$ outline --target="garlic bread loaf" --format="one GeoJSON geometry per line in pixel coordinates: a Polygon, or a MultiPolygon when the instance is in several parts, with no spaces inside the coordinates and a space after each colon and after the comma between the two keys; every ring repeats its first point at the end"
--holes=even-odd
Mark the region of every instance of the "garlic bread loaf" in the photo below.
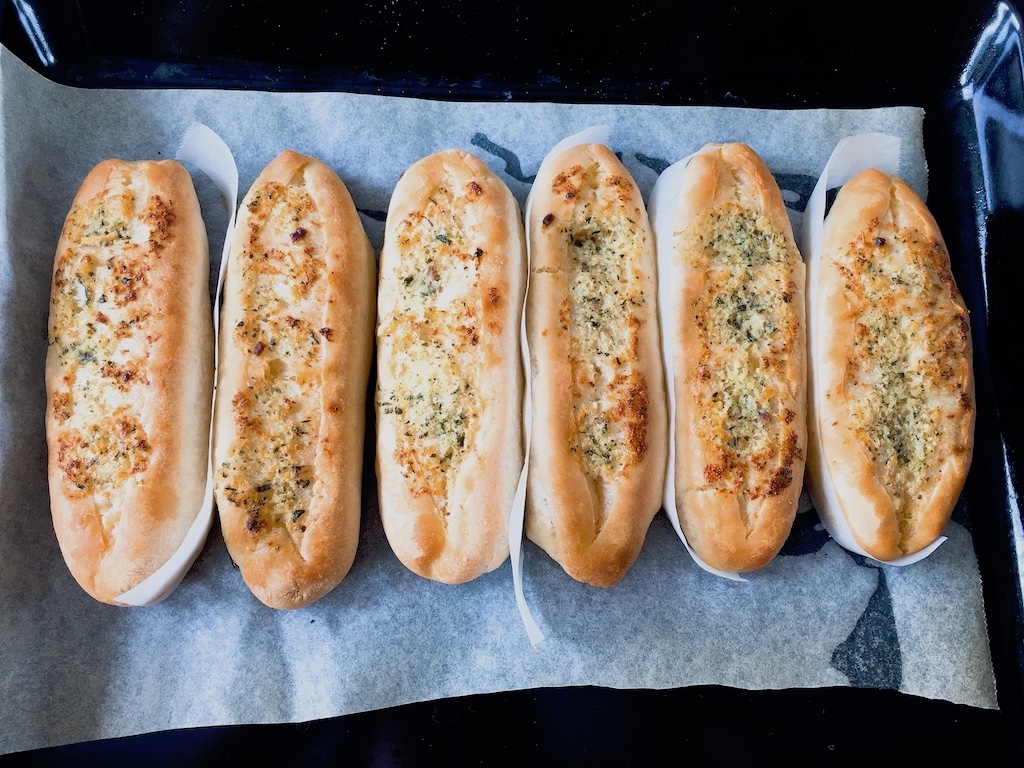
{"type": "Polygon", "coordinates": [[[396,186],[389,206],[380,270],[377,337],[377,466],[380,512],[387,539],[400,561],[416,574],[444,583],[463,583],[498,567],[509,557],[508,522],[516,487],[523,465],[522,422],[523,372],[520,358],[519,329],[525,285],[525,244],[518,204],[503,181],[473,154],[455,149],[424,157],[407,169],[396,186]]]}
{"type": "Polygon", "coordinates": [[[60,235],[52,277],[45,376],[49,490],[54,529],[68,567],[82,588],[97,600],[110,603],[154,573],[177,551],[203,504],[207,486],[210,415],[213,393],[213,325],[208,287],[209,261],[207,235],[189,173],[176,161],[130,162],[114,159],[99,163],[87,176],[77,194],[60,235]]]}
{"type": "Polygon", "coordinates": [[[545,163],[536,177],[530,213],[530,286],[527,304],[527,328],[532,368],[532,431],[525,527],[529,538],[543,548],[575,580],[603,587],[617,584],[636,560],[653,517],[661,506],[667,451],[667,408],[658,319],[654,241],[642,196],[630,174],[613,152],[602,144],[580,144],[545,163]]]}
{"type": "Polygon", "coordinates": [[[302,608],[337,587],[351,567],[358,542],[366,398],[372,355],[376,269],[375,256],[346,186],[332,169],[314,158],[286,149],[261,172],[242,202],[230,249],[223,290],[219,345],[218,383],[214,422],[214,482],[218,512],[227,549],[252,593],[267,606],[282,609],[302,608]]]}
{"type": "Polygon", "coordinates": [[[773,560],[785,541],[794,521],[804,472],[806,448],[806,389],[805,268],[796,245],[779,187],[761,158],[746,144],[728,143],[705,145],[687,164],[675,218],[671,281],[674,299],[672,356],[675,393],[675,470],[677,515],[688,544],[707,565],[726,572],[750,572],[773,560]]]}
{"type": "Polygon", "coordinates": [[[808,313],[812,331],[811,449],[809,455],[809,490],[818,510],[843,518],[857,544],[876,559],[889,560],[920,551],[940,537],[963,487],[972,458],[975,411],[971,334],[967,310],[952,277],[949,255],[935,220],[919,196],[899,178],[869,168],[842,186],[825,222],[821,255],[808,313]]]}

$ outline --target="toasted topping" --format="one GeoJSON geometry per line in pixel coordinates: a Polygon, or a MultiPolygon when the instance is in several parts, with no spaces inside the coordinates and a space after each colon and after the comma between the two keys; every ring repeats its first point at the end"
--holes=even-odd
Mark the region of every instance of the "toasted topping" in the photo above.
{"type": "MultiPolygon", "coordinates": [[[[552,193],[575,202],[570,216],[560,223],[559,234],[564,237],[569,261],[569,298],[561,310],[561,327],[570,334],[571,397],[573,406],[570,442],[584,472],[592,479],[610,479],[620,474],[623,468],[642,461],[646,451],[647,409],[648,405],[647,384],[639,369],[639,333],[647,300],[643,292],[642,254],[647,236],[638,223],[644,214],[636,205],[631,181],[595,164],[589,167],[575,166],[553,179],[552,193]]],[[[547,226],[554,219],[550,214],[542,221],[547,226]]]]}
{"type": "Polygon", "coordinates": [[[91,493],[95,497],[108,497],[117,491],[128,478],[147,469],[151,452],[146,433],[137,416],[126,407],[122,406],[113,412],[91,422],[82,429],[71,427],[62,431],[58,439],[58,465],[66,477],[79,491],[91,493]]]}
{"type": "Polygon", "coordinates": [[[791,274],[799,255],[789,248],[785,236],[766,216],[734,204],[723,204],[704,213],[680,235],[680,250],[687,265],[704,276],[704,292],[693,308],[693,321],[702,344],[695,376],[697,427],[702,443],[717,446],[716,459],[703,468],[704,481],[711,487],[737,492],[749,499],[776,496],[793,482],[793,464],[802,456],[794,413],[786,406],[790,401],[784,368],[787,356],[797,350],[800,321],[791,300],[797,289],[791,274]]]}
{"type": "Polygon", "coordinates": [[[71,496],[93,496],[100,511],[112,508],[108,502],[130,477],[146,472],[152,452],[140,415],[141,391],[150,385],[149,351],[158,337],[150,288],[150,270],[173,233],[175,216],[170,204],[157,195],[147,195],[126,169],[113,175],[104,191],[73,208],[66,220],[63,236],[68,245],[58,256],[52,284],[49,342],[60,369],[52,401],[59,470],[73,489],[71,496]]]}
{"type": "Polygon", "coordinates": [[[947,456],[969,451],[973,403],[969,395],[969,320],[950,273],[948,257],[940,241],[924,238],[917,230],[902,228],[896,216],[896,222],[874,222],[873,231],[861,237],[836,257],[835,267],[843,277],[847,298],[856,316],[853,349],[847,364],[844,386],[848,410],[846,422],[872,458],[878,475],[895,505],[903,540],[912,534],[917,511],[927,500],[927,490],[937,482],[947,456]]]}
{"type": "Polygon", "coordinates": [[[327,293],[325,244],[321,216],[303,181],[288,185],[268,181],[252,192],[247,208],[250,214],[248,240],[232,262],[243,318],[233,330],[236,344],[253,352],[246,360],[246,386],[231,395],[236,436],[216,474],[218,496],[244,511],[247,531],[256,539],[282,526],[298,548],[307,525],[304,512],[312,507],[316,489],[315,464],[321,429],[319,388],[322,376],[322,337],[329,338],[330,330],[324,324],[327,293]]]}
{"type": "Polygon", "coordinates": [[[482,324],[483,302],[496,303],[499,299],[496,289],[481,286],[478,268],[483,249],[466,207],[482,193],[483,187],[473,180],[462,188],[446,183],[433,191],[423,209],[408,213],[395,230],[398,258],[393,275],[387,276],[397,297],[396,309],[381,318],[377,337],[391,352],[384,356],[389,384],[378,391],[378,406],[383,417],[391,422],[397,438],[395,459],[413,495],[430,494],[443,515],[447,513],[447,496],[465,454],[471,448],[481,407],[477,384],[482,366],[480,342],[486,330],[501,330],[492,323],[482,324]]]}

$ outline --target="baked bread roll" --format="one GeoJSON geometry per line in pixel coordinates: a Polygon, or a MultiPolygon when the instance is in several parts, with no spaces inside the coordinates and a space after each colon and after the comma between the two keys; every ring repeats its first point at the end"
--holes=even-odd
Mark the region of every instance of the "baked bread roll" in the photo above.
{"type": "Polygon", "coordinates": [[[206,493],[213,379],[213,327],[208,286],[209,258],[206,230],[189,173],[176,161],[132,162],[109,160],[100,163],[86,176],[67,217],[57,247],[52,280],[45,370],[49,492],[54,529],[68,568],[84,590],[97,600],[118,605],[117,598],[149,577],[175,553],[200,510],[206,493]]]}
{"type": "Polygon", "coordinates": [[[417,574],[443,583],[463,583],[500,566],[509,555],[508,524],[516,486],[523,467],[522,422],[523,373],[520,358],[519,329],[525,286],[525,245],[519,206],[506,185],[479,158],[461,150],[447,150],[419,160],[404,173],[394,191],[388,211],[378,296],[377,465],[380,513],[387,538],[399,560],[417,574]]]}
{"type": "Polygon", "coordinates": [[[806,446],[806,409],[805,272],[779,188],[762,159],[744,143],[707,144],[686,165],[675,221],[672,285],[676,301],[673,313],[673,369],[675,393],[675,466],[677,515],[688,544],[706,565],[725,572],[748,572],[764,566],[778,553],[792,528],[802,484],[806,446]]]}
{"type": "Polygon", "coordinates": [[[923,201],[900,179],[869,168],[842,186],[825,222],[821,258],[809,308],[813,345],[811,356],[813,389],[810,421],[812,437],[808,468],[809,490],[817,508],[844,520],[857,544],[871,556],[883,561],[918,552],[937,539],[948,521],[965,481],[972,455],[975,410],[971,336],[967,310],[955,285],[944,240],[923,201]]]}
{"type": "Polygon", "coordinates": [[[532,367],[532,432],[525,526],[527,535],[578,581],[604,587],[618,583],[637,558],[653,517],[660,508],[667,456],[667,408],[658,319],[654,241],[641,193],[627,170],[607,146],[581,143],[542,165],[535,182],[529,220],[531,281],[527,304],[527,329],[532,367]]]}
{"type": "Polygon", "coordinates": [[[343,580],[353,561],[358,541],[366,397],[372,355],[376,258],[345,185],[331,169],[318,160],[286,149],[261,172],[242,202],[230,250],[223,291],[214,439],[215,495],[224,538],[230,555],[253,594],[270,608],[299,609],[328,593],[343,580]]]}

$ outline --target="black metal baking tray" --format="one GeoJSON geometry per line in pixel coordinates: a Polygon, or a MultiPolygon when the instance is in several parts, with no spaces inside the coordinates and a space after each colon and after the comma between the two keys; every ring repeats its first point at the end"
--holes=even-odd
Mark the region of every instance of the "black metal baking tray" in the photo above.
{"type": "Polygon", "coordinates": [[[984,710],[874,689],[747,691],[711,686],[666,690],[542,689],[428,702],[298,725],[232,726],[166,732],[0,756],[3,765],[213,765],[231,757],[288,765],[352,764],[361,765],[502,765],[525,760],[542,764],[646,765],[666,754],[710,766],[773,758],[832,762],[930,760],[939,765],[974,762],[985,752],[1024,761],[1024,618],[1018,499],[1024,423],[1014,381],[1022,345],[1014,323],[1024,260],[1017,254],[1024,239],[1024,87],[1020,10],[1013,3],[973,0],[942,10],[932,3],[873,0],[830,10],[812,2],[630,5],[610,11],[551,0],[525,0],[512,4],[419,0],[366,4],[260,3],[253,0],[1,0],[0,41],[30,66],[55,82],[84,87],[205,87],[272,90],[332,90],[467,100],[529,100],[798,108],[909,105],[925,107],[925,147],[930,169],[930,204],[957,259],[954,274],[972,312],[979,409],[970,491],[980,501],[970,522],[980,567],[1000,709],[984,710]]]}

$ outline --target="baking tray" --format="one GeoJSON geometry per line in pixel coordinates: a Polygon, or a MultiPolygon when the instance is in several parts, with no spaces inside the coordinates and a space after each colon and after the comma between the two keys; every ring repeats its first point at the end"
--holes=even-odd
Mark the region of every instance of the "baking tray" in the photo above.
{"type": "Polygon", "coordinates": [[[523,1],[512,5],[422,1],[359,5],[238,3],[216,0],[144,0],[130,5],[109,0],[2,0],[0,40],[24,62],[55,82],[89,88],[205,87],[274,90],[332,90],[435,98],[798,108],[908,105],[924,107],[931,205],[955,258],[955,276],[971,311],[979,403],[975,458],[966,490],[982,502],[970,521],[982,579],[1000,710],[983,710],[881,690],[855,688],[761,691],[704,686],[661,691],[584,688],[530,690],[421,703],[297,725],[237,726],[166,732],[20,753],[0,758],[2,765],[206,765],[231,757],[271,759],[287,765],[345,762],[364,765],[503,764],[524,759],[544,763],[645,765],[668,750],[710,765],[730,765],[749,759],[879,760],[932,759],[941,764],[977,759],[980,749],[1024,760],[1024,616],[1019,472],[1024,428],[1014,377],[1021,347],[1014,314],[1024,269],[1018,252],[1024,237],[1024,106],[1020,10],[1013,3],[970,1],[940,12],[932,4],[865,0],[838,22],[814,24],[822,8],[810,2],[705,4],[661,9],[630,6],[600,18],[574,4],[523,1]]]}

